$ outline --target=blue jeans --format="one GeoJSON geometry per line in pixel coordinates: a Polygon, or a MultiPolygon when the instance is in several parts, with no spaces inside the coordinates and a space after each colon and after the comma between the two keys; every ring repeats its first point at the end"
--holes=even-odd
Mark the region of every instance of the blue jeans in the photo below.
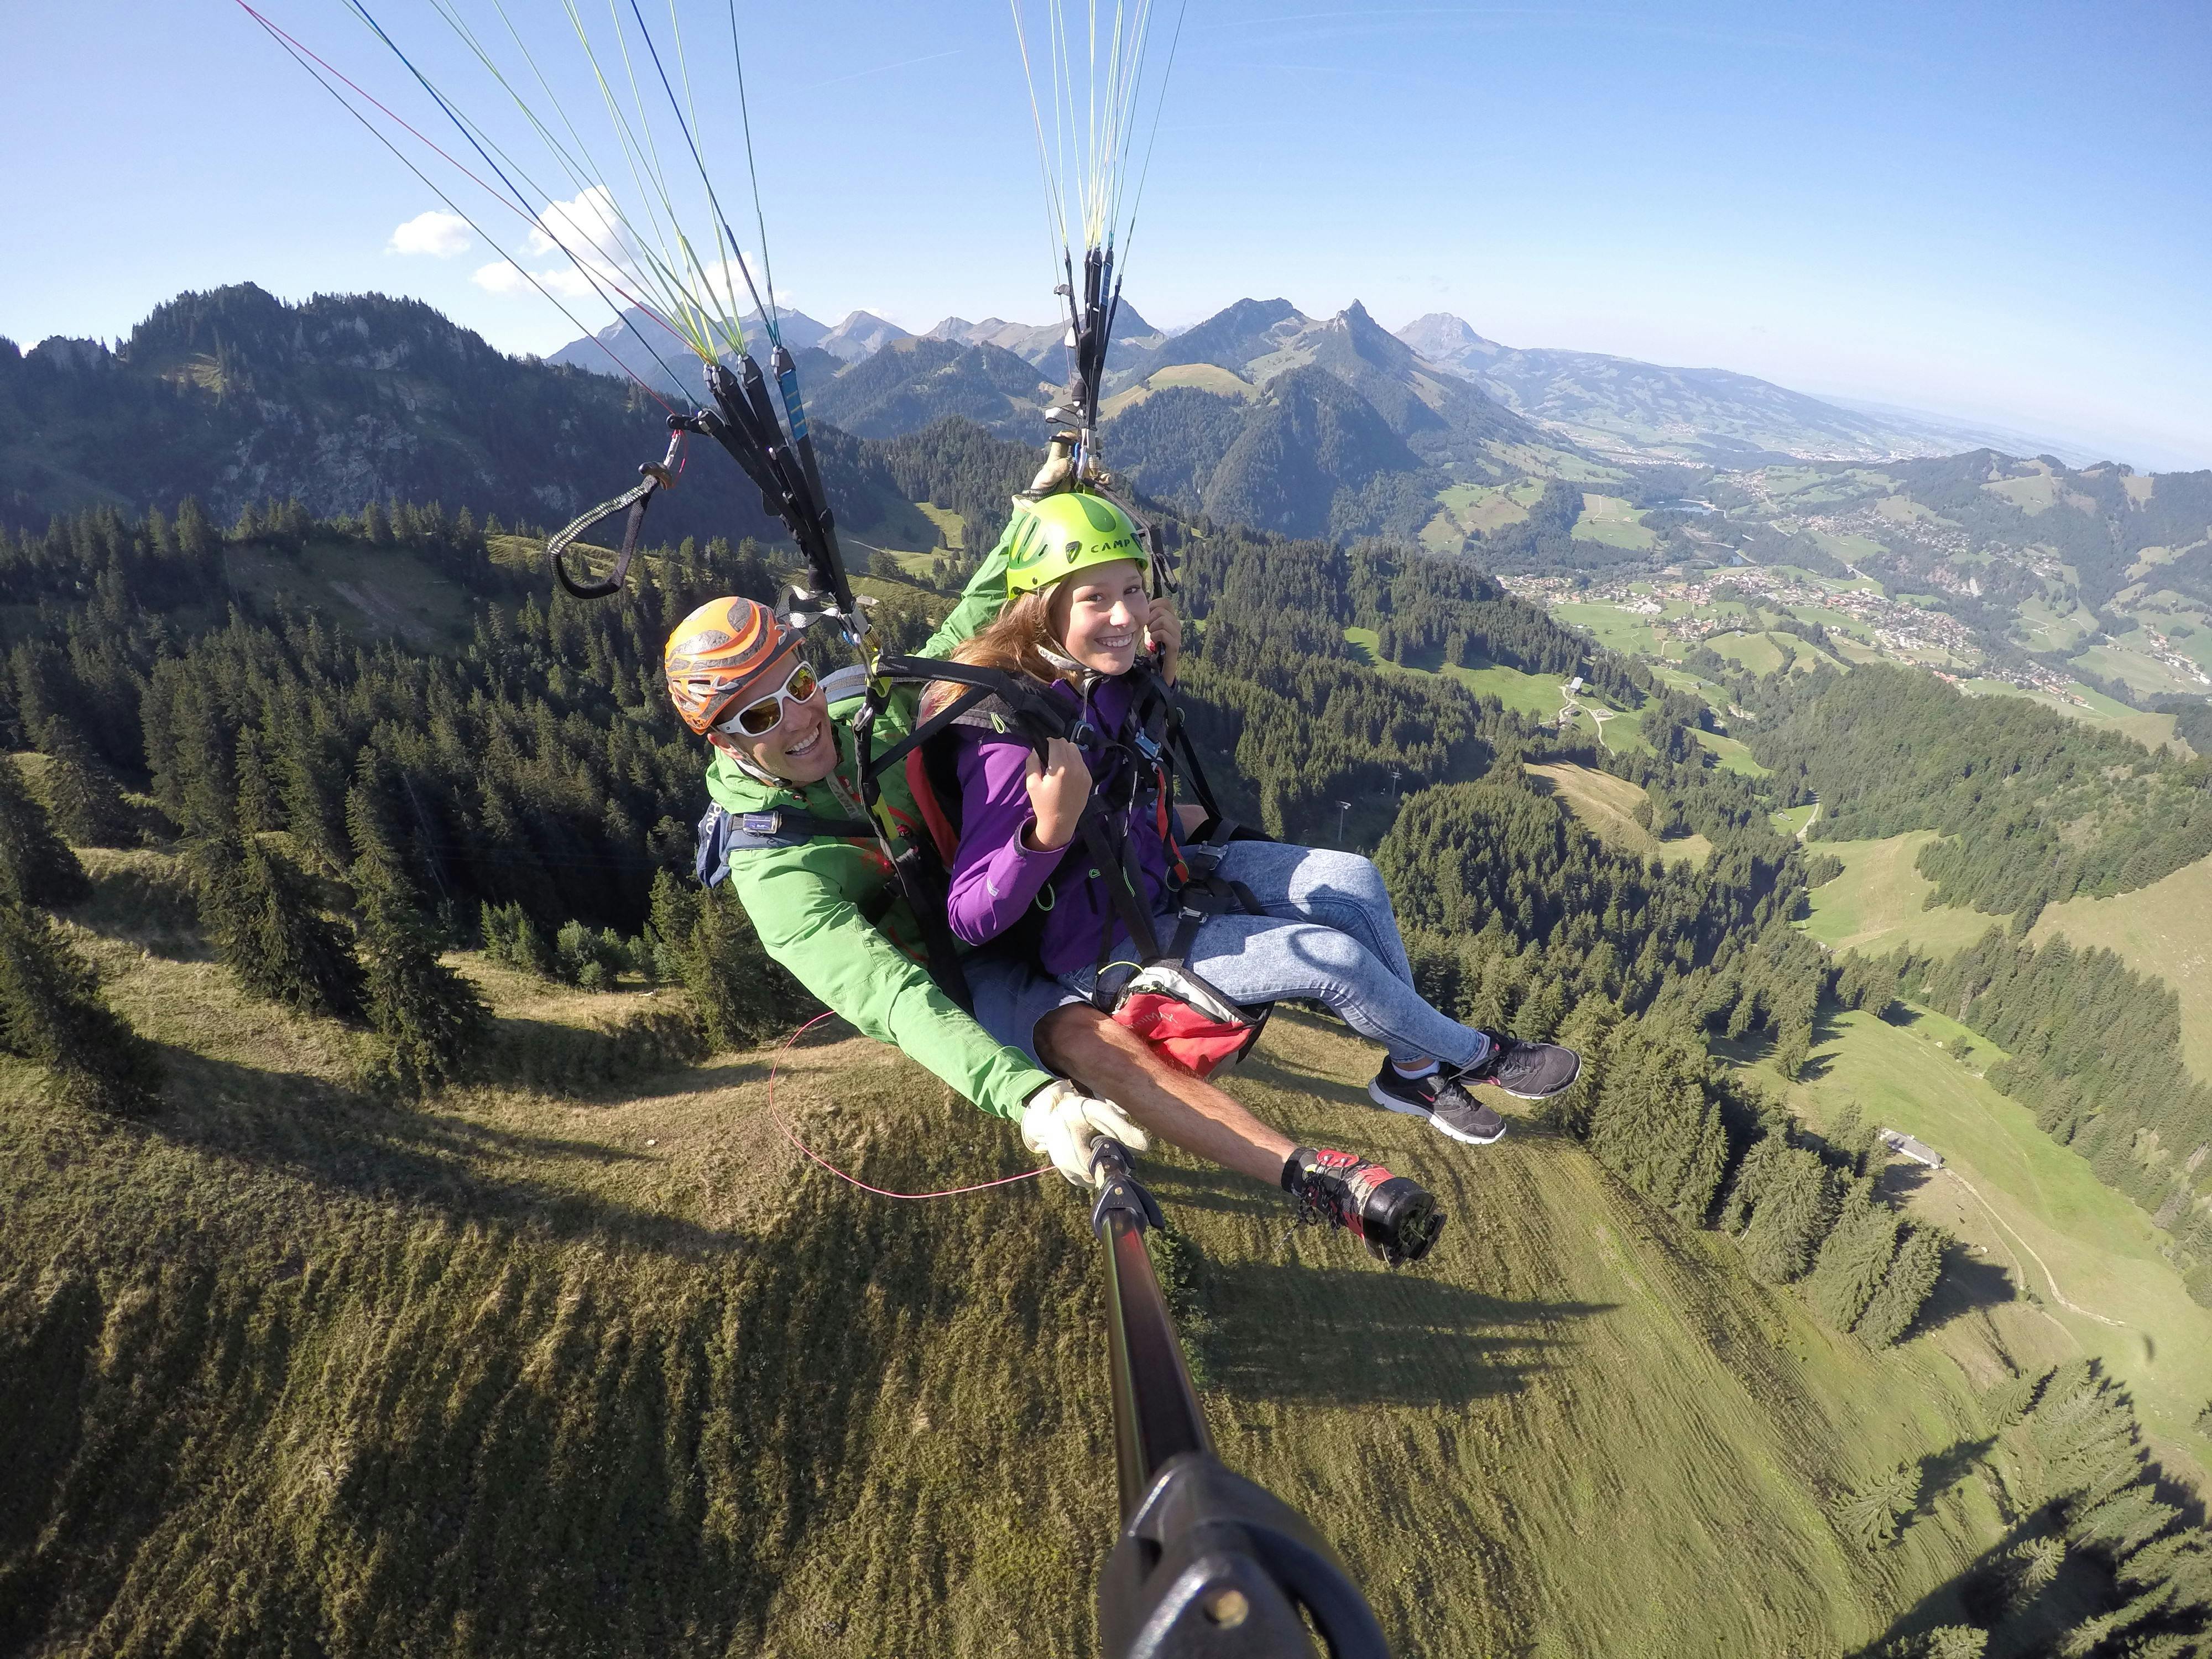
{"type": "MultiPolygon", "coordinates": [[[[1419,996],[1383,883],[1370,860],[1359,855],[1273,842],[1237,842],[1227,848],[1218,868],[1223,878],[1243,884],[1267,913],[1259,917],[1238,912],[1210,917],[1200,927],[1187,960],[1191,969],[1228,997],[1246,1006],[1281,1000],[1311,1000],[1328,1007],[1356,1031],[1384,1045],[1392,1059],[1408,1065],[1425,1055],[1457,1067],[1480,1060],[1489,1046],[1484,1035],[1438,1012],[1419,996]]],[[[1060,985],[1087,998],[1097,975],[1094,966],[1060,975],[1060,985]]],[[[1171,915],[1154,921],[1163,949],[1171,942],[1176,919],[1171,915]]],[[[1125,937],[1116,943],[1115,959],[1134,963],[1135,949],[1125,937]]]]}

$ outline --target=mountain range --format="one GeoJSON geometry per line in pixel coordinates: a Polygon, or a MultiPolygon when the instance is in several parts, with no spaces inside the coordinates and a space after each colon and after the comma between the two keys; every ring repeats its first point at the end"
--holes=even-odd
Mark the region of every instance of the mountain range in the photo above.
{"type": "MultiPolygon", "coordinates": [[[[57,340],[0,354],[0,512],[21,524],[100,501],[143,507],[193,492],[228,519],[253,498],[296,495],[314,513],[351,511],[373,495],[436,501],[556,524],[621,489],[661,447],[652,398],[687,397],[696,360],[665,330],[643,318],[542,361],[508,357],[417,301],[326,295],[295,307],[245,284],[169,301],[112,350],[96,342],[57,340]],[[610,377],[609,352],[629,361],[644,388],[610,377]]],[[[1125,304],[1104,404],[1104,454],[1141,490],[1194,514],[1299,536],[1412,535],[1454,525],[1448,493],[1552,477],[1653,503],[1685,488],[1684,461],[1747,467],[1798,456],[1849,462],[1944,450],[1960,436],[1923,434],[1906,417],[1846,410],[1747,376],[1498,345],[1454,317],[1431,316],[1393,334],[1358,304],[1316,319],[1281,299],[1242,301],[1172,336],[1125,304]]],[[[864,311],[829,327],[798,311],[780,317],[831,467],[846,466],[845,437],[890,440],[954,416],[1024,446],[1038,443],[1060,385],[1054,329],[950,318],[920,337],[864,311]]],[[[769,525],[736,481],[711,468],[695,470],[655,518],[671,534],[769,533],[769,525]]],[[[860,497],[898,494],[854,480],[860,497]]]]}
{"type": "MultiPolygon", "coordinates": [[[[365,501],[391,497],[556,526],[635,483],[641,462],[658,459],[666,441],[662,409],[635,385],[563,365],[507,356],[420,301],[374,295],[325,295],[292,305],[247,284],[182,295],[158,307],[112,350],[98,341],[52,338],[27,352],[0,338],[0,520],[43,531],[50,515],[105,505],[137,514],[193,495],[223,524],[262,499],[295,497],[316,515],[357,512],[365,501]]],[[[670,538],[780,534],[753,489],[732,466],[690,465],[653,509],[653,532],[670,538]]],[[[864,531],[897,488],[833,422],[816,436],[842,520],[864,531]]],[[[825,380],[836,362],[817,344],[802,353],[810,379],[825,380]]]]}
{"type": "MultiPolygon", "coordinates": [[[[1720,369],[1664,367],[1597,353],[1508,347],[1486,338],[1454,314],[1430,313],[1397,331],[1399,337],[1435,365],[1474,383],[1509,407],[1596,453],[1626,462],[1671,459],[1715,466],[1758,465],[1781,458],[1872,462],[1954,453],[1973,447],[2017,448],[2022,434],[1981,430],[1894,409],[1849,409],[1747,375],[1720,369]]],[[[2059,457],[2078,466],[2100,458],[2072,452],[2059,457]]]]}
{"type": "MultiPolygon", "coordinates": [[[[659,392],[690,398],[698,391],[693,354],[681,337],[656,317],[637,307],[629,307],[603,329],[561,348],[545,361],[600,374],[635,377],[659,392]]],[[[819,349],[841,364],[860,362],[894,341],[912,337],[902,328],[866,311],[853,310],[837,325],[828,325],[795,309],[779,312],[776,327],[784,344],[795,354],[819,349]]],[[[742,318],[741,325],[757,357],[765,358],[768,331],[759,312],[742,318]]]]}
{"type": "MultiPolygon", "coordinates": [[[[2008,454],[2047,454],[2077,467],[2101,459],[2075,442],[1897,407],[1815,397],[1723,368],[1668,367],[1591,351],[1507,346],[1485,337],[1456,315],[1425,315],[1395,333],[1424,362],[1426,380],[1463,382],[1535,429],[1539,443],[1564,446],[1613,464],[1671,463],[1728,468],[1796,459],[1876,463],[1990,447],[2008,454]]],[[[1126,300],[1121,305],[1109,360],[1109,384],[1133,406],[1132,391],[1188,386],[1246,402],[1273,377],[1311,362],[1333,319],[1308,319],[1285,301],[1246,299],[1176,334],[1149,324],[1126,300]],[[1210,367],[1234,377],[1234,383],[1195,372],[1210,367]]],[[[550,360],[603,373],[634,372],[661,389],[690,392],[690,384],[661,371],[638,337],[653,341],[659,356],[684,374],[689,351],[663,326],[634,312],[594,337],[567,345],[550,360]]],[[[1023,359],[1056,387],[1064,378],[1065,325],[946,317],[920,337],[959,345],[986,347],[1023,359]]],[[[819,347],[843,365],[859,364],[886,346],[916,337],[867,311],[854,311],[833,328],[796,311],[781,315],[782,337],[794,351],[819,347]]],[[[925,386],[901,403],[908,420],[990,406],[975,385],[1006,381],[1006,367],[970,364],[939,398],[925,386]]],[[[911,377],[940,377],[944,361],[927,353],[902,365],[911,377]]],[[[878,389],[897,374],[883,368],[870,381],[878,389]]],[[[1375,386],[1355,374],[1348,381],[1366,395],[1375,386]]]]}

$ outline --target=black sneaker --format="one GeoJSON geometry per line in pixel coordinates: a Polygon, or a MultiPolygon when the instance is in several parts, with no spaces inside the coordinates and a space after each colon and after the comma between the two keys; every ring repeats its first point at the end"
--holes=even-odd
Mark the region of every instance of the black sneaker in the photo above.
{"type": "Polygon", "coordinates": [[[1340,1152],[1298,1147],[1285,1164],[1282,1184],[1298,1206],[1300,1222],[1318,1222],[1345,1228],[1364,1241],[1371,1253],[1392,1267],[1416,1262],[1427,1254],[1443,1228],[1446,1218],[1430,1193],[1408,1178],[1393,1176],[1387,1169],[1340,1152]]]}
{"type": "Polygon", "coordinates": [[[1465,1083],[1494,1085],[1516,1097],[1532,1101],[1550,1097],[1574,1085],[1582,1068],[1582,1059],[1576,1051],[1557,1045],[1524,1041],[1507,1035],[1485,1031],[1492,1048],[1483,1060],[1455,1073],[1456,1079],[1465,1083]]]}
{"type": "Polygon", "coordinates": [[[1442,1068],[1418,1079],[1405,1078],[1386,1057],[1368,1090],[1371,1100],[1389,1110],[1426,1118],[1437,1131],[1470,1145],[1486,1145],[1497,1141],[1506,1133],[1507,1122],[1496,1110],[1475,1099],[1452,1075],[1442,1068]]]}

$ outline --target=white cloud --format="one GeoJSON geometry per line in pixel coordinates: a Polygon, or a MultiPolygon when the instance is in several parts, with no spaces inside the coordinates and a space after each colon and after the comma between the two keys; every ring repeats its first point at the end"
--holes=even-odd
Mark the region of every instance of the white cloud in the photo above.
{"type": "MultiPolygon", "coordinates": [[[[569,201],[551,203],[536,217],[520,254],[528,269],[503,259],[474,271],[471,281],[493,295],[534,294],[533,283],[555,296],[571,302],[601,296],[620,307],[634,298],[657,310],[665,305],[664,275],[629,233],[606,187],[593,185],[569,201]]],[[[704,311],[714,314],[731,307],[741,315],[752,308],[744,272],[751,256],[716,256],[698,272],[684,271],[684,289],[704,311]]],[[[716,252],[712,242],[693,244],[695,254],[716,252]]],[[[779,306],[793,302],[787,291],[777,290],[779,306]]]]}
{"type": "Polygon", "coordinates": [[[481,267],[473,273],[471,279],[474,283],[493,294],[505,295],[525,291],[528,284],[523,272],[511,262],[501,260],[481,267]]]}
{"type": "Polygon", "coordinates": [[[422,254],[440,258],[450,258],[467,251],[472,245],[466,221],[457,214],[434,210],[424,212],[395,228],[387,244],[386,252],[406,255],[422,254]]]}

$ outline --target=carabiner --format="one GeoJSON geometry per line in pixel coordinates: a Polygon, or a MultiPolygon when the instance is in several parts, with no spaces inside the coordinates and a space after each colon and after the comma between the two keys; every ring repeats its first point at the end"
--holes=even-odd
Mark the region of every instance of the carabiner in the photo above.
{"type": "Polygon", "coordinates": [[[623,589],[647,508],[655,490],[674,487],[675,466],[683,439],[690,428],[680,416],[670,416],[670,443],[662,462],[641,465],[641,482],[616,499],[601,504],[569,524],[547,543],[548,563],[559,584],[573,597],[586,600],[611,596],[623,589]],[[609,576],[597,582],[580,583],[568,574],[561,555],[589,529],[627,509],[629,516],[616,562],[609,576]]]}

